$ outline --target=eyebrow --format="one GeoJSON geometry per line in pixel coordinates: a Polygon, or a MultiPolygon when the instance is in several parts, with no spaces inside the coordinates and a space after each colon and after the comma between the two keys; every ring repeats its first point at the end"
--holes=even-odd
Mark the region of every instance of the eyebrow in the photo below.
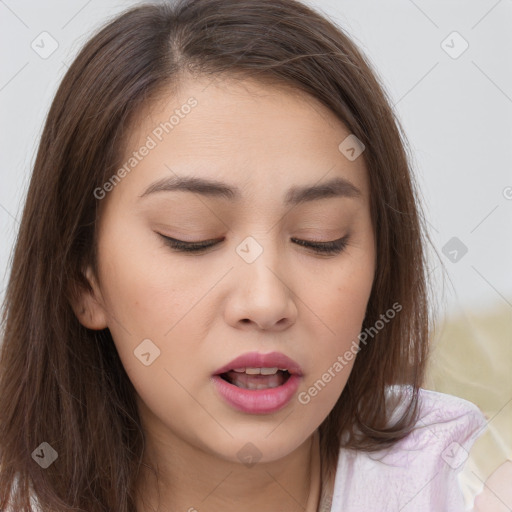
{"type": "MultiPolygon", "coordinates": [[[[239,188],[220,181],[190,176],[170,176],[157,181],[151,184],[139,197],[141,198],[158,192],[181,191],[193,192],[206,196],[222,198],[227,200],[236,201],[241,198],[241,192],[239,188]]],[[[334,197],[361,198],[363,194],[360,189],[345,178],[338,177],[329,181],[319,184],[304,186],[295,186],[290,188],[285,195],[284,200],[284,205],[296,205],[301,202],[305,202],[334,197]]]]}

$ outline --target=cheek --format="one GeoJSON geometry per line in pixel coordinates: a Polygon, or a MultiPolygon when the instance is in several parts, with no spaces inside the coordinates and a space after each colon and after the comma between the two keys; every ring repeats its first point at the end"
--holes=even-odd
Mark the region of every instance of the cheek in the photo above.
{"type": "MultiPolygon", "coordinates": [[[[150,398],[155,389],[165,389],[172,394],[173,381],[164,370],[169,369],[183,383],[187,377],[187,368],[193,367],[191,359],[196,352],[191,349],[201,337],[201,324],[193,322],[196,311],[201,309],[202,304],[197,305],[208,288],[204,278],[190,270],[191,266],[186,262],[171,261],[167,252],[152,240],[152,244],[139,240],[138,244],[130,243],[126,237],[122,240],[116,235],[105,239],[100,256],[101,263],[100,276],[103,298],[109,319],[108,324],[115,345],[126,371],[137,390],[145,390],[146,397],[150,398]]],[[[179,394],[181,388],[176,386],[175,392],[179,394]]]]}
{"type": "Polygon", "coordinates": [[[121,328],[137,337],[161,336],[171,328],[175,321],[186,313],[186,308],[196,302],[204,283],[196,273],[190,271],[190,265],[176,260],[172,261],[166,251],[146,235],[137,239],[137,243],[111,238],[103,246],[101,275],[103,298],[108,311],[114,316],[113,329],[121,328]]]}
{"type": "Polygon", "coordinates": [[[341,256],[314,275],[310,272],[308,282],[303,289],[306,294],[307,302],[312,305],[313,312],[322,320],[324,325],[322,338],[325,344],[324,351],[332,356],[333,351],[345,351],[357,337],[360,332],[365,315],[375,276],[375,250],[373,234],[369,217],[364,219],[356,226],[346,251],[341,256]]]}
{"type": "Polygon", "coordinates": [[[368,255],[362,255],[352,256],[341,263],[338,271],[330,273],[328,277],[322,285],[317,284],[309,288],[315,290],[315,296],[311,299],[319,316],[324,321],[326,330],[331,336],[330,348],[341,349],[348,342],[359,334],[366,312],[368,302],[373,285],[374,271],[372,256],[369,252],[368,255]]]}
{"type": "Polygon", "coordinates": [[[298,398],[300,404],[310,408],[323,418],[329,413],[341,394],[351,372],[358,352],[360,333],[373,283],[373,264],[372,255],[369,251],[367,258],[363,255],[357,259],[347,259],[338,272],[330,274],[330,279],[322,284],[310,285],[308,294],[318,316],[322,321],[309,338],[314,341],[314,347],[308,346],[311,363],[311,370],[306,380],[302,394],[298,398]]]}

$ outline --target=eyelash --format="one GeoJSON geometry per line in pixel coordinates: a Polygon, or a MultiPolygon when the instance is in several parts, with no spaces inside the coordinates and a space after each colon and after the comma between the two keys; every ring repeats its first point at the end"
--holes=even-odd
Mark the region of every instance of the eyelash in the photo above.
{"type": "MultiPolygon", "coordinates": [[[[311,242],[292,238],[297,244],[313,250],[313,251],[323,255],[334,255],[343,252],[347,247],[349,239],[349,234],[344,237],[337,240],[326,242],[311,242]]],[[[203,242],[186,242],[168,237],[160,233],[158,234],[163,238],[165,243],[173,249],[181,252],[198,253],[216,245],[217,245],[218,241],[203,242]]]]}

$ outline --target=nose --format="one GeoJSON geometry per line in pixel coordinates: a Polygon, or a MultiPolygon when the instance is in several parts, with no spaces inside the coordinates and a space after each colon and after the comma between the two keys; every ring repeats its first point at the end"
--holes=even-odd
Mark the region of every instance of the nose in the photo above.
{"type": "Polygon", "coordinates": [[[286,329],[295,323],[297,315],[296,296],[293,290],[293,283],[289,274],[285,269],[285,263],[276,250],[272,250],[266,243],[262,253],[253,261],[249,263],[242,258],[237,263],[231,277],[231,287],[225,310],[225,318],[227,323],[237,328],[279,331],[286,329]]]}

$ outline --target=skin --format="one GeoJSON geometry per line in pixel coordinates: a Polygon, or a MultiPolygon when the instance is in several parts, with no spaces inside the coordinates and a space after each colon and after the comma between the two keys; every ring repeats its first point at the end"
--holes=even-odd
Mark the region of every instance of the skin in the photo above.
{"type": "Polygon", "coordinates": [[[507,460],[491,475],[485,483],[483,488],[480,494],[476,496],[473,512],[507,512],[512,510],[512,460],[507,460]]]}
{"type": "MultiPolygon", "coordinates": [[[[84,294],[76,310],[81,322],[91,329],[109,328],[128,376],[134,385],[146,439],[145,462],[160,470],[160,486],[144,471],[140,480],[140,511],[156,510],[160,491],[160,511],[253,511],[270,510],[311,512],[317,508],[319,493],[318,445],[313,442],[317,429],[339,399],[355,360],[351,361],[305,406],[295,398],[283,409],[272,414],[252,415],[232,409],[217,393],[209,378],[218,368],[247,351],[282,352],[300,364],[305,372],[297,393],[307,391],[353,343],[361,329],[374,278],[376,250],[370,211],[367,171],[362,157],[350,162],[337,148],[350,132],[329,110],[312,98],[284,87],[228,78],[215,82],[196,77],[183,79],[178,90],[154,103],[138,120],[126,146],[126,158],[143,145],[154,129],[192,96],[199,102],[102,201],[98,233],[99,276],[88,273],[94,294],[84,294]],[[165,191],[139,197],[152,182],[170,175],[193,175],[227,182],[242,189],[239,202],[182,191],[165,191]],[[285,208],[283,198],[290,185],[315,185],[340,175],[349,180],[363,193],[360,198],[330,197],[285,208]],[[221,243],[199,255],[181,253],[167,246],[158,233],[186,241],[221,239],[221,243]],[[347,248],[337,255],[324,256],[292,242],[290,238],[323,242],[337,239],[350,233],[347,248]],[[250,265],[240,257],[235,248],[249,235],[261,245],[263,253],[250,265]],[[161,351],[150,367],[143,365],[133,352],[148,337],[161,351]],[[262,457],[252,468],[242,464],[236,453],[249,442],[256,446],[262,457]]],[[[322,484],[332,489],[333,481],[322,484]]]]}

